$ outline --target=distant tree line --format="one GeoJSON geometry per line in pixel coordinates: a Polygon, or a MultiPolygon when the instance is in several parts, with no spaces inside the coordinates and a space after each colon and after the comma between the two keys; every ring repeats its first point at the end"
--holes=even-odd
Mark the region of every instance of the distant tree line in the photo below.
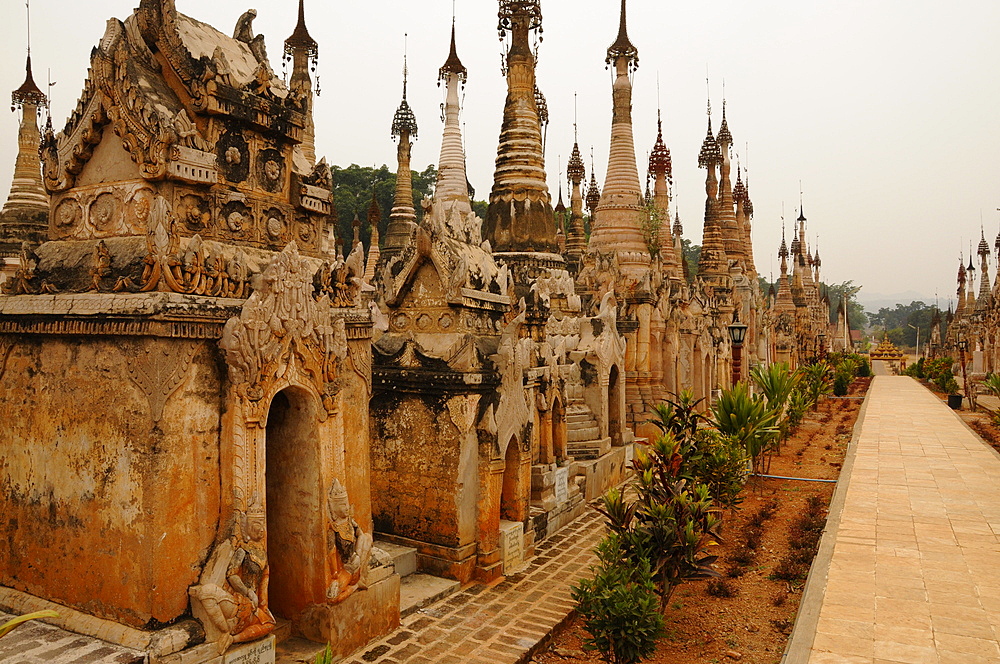
{"type": "MultiPolygon", "coordinates": [[[[876,313],[869,312],[868,316],[872,327],[880,331],[876,334],[881,338],[883,330],[888,336],[889,340],[898,346],[916,347],[917,329],[919,329],[920,344],[922,348],[930,340],[931,324],[934,312],[938,310],[937,305],[928,305],[921,301],[913,301],[908,305],[898,304],[893,308],[883,307],[876,313]]],[[[941,329],[942,338],[946,333],[946,329],[941,329]]],[[[946,321],[943,315],[942,322],[946,321]]],[[[946,328],[946,324],[941,327],[946,328]]]]}

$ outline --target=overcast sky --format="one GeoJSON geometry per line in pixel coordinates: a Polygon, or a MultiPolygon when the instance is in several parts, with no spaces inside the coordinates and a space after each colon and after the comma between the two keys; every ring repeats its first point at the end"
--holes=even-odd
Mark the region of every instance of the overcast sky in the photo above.
{"type": "MultiPolygon", "coordinates": [[[[640,66],[635,78],[633,117],[640,172],[655,138],[657,106],[662,107],[665,139],[673,157],[676,200],[688,239],[700,243],[704,198],[704,171],[697,169],[697,153],[705,134],[706,68],[710,77],[715,129],[719,126],[724,80],[729,122],[740,161],[749,165],[755,257],[760,273],[776,272],[782,210],[789,224],[796,218],[801,182],[811,247],[819,243],[826,282],[856,281],[869,294],[914,291],[926,298],[953,296],[959,253],[979,237],[981,213],[990,246],[1000,230],[1000,127],[1000,3],[995,0],[898,0],[665,2],[661,0],[628,0],[629,36],[639,50],[640,66]]],[[[328,2],[305,1],[308,28],[320,45],[319,71],[322,94],[316,103],[317,153],[333,164],[395,164],[389,124],[400,99],[404,33],[409,33],[409,99],[421,129],[413,153],[414,169],[438,162],[441,126],[437,71],[447,56],[452,0],[379,0],[328,2]]],[[[550,108],[546,158],[553,198],[573,142],[574,93],[578,94],[579,139],[589,174],[592,145],[598,180],[603,186],[610,137],[611,77],[604,64],[606,50],[617,34],[619,0],[543,0],[544,35],[537,76],[550,108]]],[[[464,114],[470,179],[480,199],[489,195],[505,92],[494,0],[457,0],[458,51],[469,72],[464,114]]],[[[48,68],[54,81],[52,111],[59,129],[81,93],[91,49],[103,35],[108,17],[127,18],[138,0],[32,1],[32,51],[36,81],[43,85],[48,68]]],[[[14,90],[23,79],[26,10],[21,0],[4,0],[0,28],[0,90],[14,90]]],[[[273,0],[258,4],[254,31],[265,34],[273,68],[280,71],[282,42],[294,28],[297,0],[273,0]]],[[[231,34],[245,2],[176,0],[178,10],[231,34]]],[[[0,113],[0,190],[8,191],[16,150],[16,115],[0,113]]]]}

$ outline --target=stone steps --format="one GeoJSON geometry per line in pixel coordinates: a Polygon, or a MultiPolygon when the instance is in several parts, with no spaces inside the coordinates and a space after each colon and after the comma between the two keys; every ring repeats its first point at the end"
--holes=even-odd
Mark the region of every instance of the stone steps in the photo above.
{"type": "Polygon", "coordinates": [[[602,438],[595,438],[583,441],[567,442],[567,454],[575,459],[583,460],[599,458],[611,450],[611,437],[606,437],[602,438]]]}
{"type": "Polygon", "coordinates": [[[392,557],[396,573],[402,578],[414,573],[416,570],[416,548],[375,540],[374,546],[384,551],[392,557]]]}
{"type": "Polygon", "coordinates": [[[595,424],[586,428],[574,429],[567,429],[567,442],[570,444],[578,442],[593,440],[599,438],[600,432],[599,427],[595,424]]]}
{"type": "Polygon", "coordinates": [[[404,617],[424,607],[456,592],[460,589],[461,584],[456,580],[433,576],[421,573],[413,573],[402,579],[400,585],[400,616],[404,617]]]}

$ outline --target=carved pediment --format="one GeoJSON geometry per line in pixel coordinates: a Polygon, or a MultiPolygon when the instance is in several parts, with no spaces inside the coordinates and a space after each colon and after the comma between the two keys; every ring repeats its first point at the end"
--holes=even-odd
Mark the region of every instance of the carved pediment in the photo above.
{"type": "Polygon", "coordinates": [[[238,395],[251,402],[259,402],[271,392],[274,384],[294,367],[302,375],[306,376],[330,408],[330,399],[339,389],[338,380],[341,370],[341,362],[347,357],[348,349],[344,318],[336,318],[328,296],[324,295],[318,300],[314,297],[313,272],[309,261],[299,256],[296,244],[292,241],[261,274],[261,285],[246,301],[239,317],[231,318],[225,325],[221,346],[225,350],[231,381],[238,395]]]}

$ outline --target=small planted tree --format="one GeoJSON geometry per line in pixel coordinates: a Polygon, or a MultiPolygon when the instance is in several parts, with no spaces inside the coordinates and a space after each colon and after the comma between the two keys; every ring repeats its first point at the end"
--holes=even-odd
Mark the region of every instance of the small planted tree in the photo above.
{"type": "Polygon", "coordinates": [[[603,508],[597,508],[607,517],[609,529],[618,536],[624,553],[637,565],[642,559],[649,562],[654,582],[664,609],[676,587],[687,580],[718,576],[712,565],[718,557],[708,554],[708,548],[720,541],[718,510],[706,485],[692,482],[682,476],[684,462],[678,441],[670,434],[666,434],[652,444],[649,454],[640,450],[634,462],[636,477],[632,485],[636,495],[634,500],[628,499],[619,489],[612,489],[603,498],[603,508]]]}
{"type": "Polygon", "coordinates": [[[584,649],[600,651],[605,661],[615,664],[633,664],[649,657],[655,652],[656,642],[664,633],[664,620],[659,608],[648,559],[640,559],[637,564],[626,554],[616,533],[611,533],[598,544],[596,551],[600,565],[591,568],[594,578],[581,580],[571,591],[584,626],[590,637],[584,644],[584,649]]]}

